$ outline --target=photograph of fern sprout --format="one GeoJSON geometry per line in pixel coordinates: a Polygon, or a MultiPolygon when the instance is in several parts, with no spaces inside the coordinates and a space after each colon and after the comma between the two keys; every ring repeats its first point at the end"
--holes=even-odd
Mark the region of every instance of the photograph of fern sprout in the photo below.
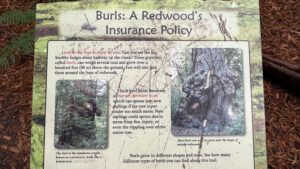
{"type": "Polygon", "coordinates": [[[103,149],[107,147],[108,141],[108,134],[107,111],[108,103],[107,82],[103,80],[59,80],[56,84],[55,121],[55,147],[59,149],[103,149]]]}
{"type": "Polygon", "coordinates": [[[210,135],[218,136],[227,135],[245,135],[245,116],[243,74],[243,59],[242,50],[237,48],[194,48],[192,49],[174,49],[171,54],[172,58],[173,80],[171,91],[171,103],[172,131],[173,135],[178,136],[189,136],[210,135]]]}

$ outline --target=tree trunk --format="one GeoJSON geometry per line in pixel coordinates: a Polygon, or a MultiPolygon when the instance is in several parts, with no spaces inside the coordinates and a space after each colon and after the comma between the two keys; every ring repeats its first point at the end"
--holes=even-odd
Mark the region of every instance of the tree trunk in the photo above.
{"type": "MultiPolygon", "coordinates": [[[[182,124],[195,121],[198,123],[202,123],[204,120],[208,120],[207,127],[208,131],[220,132],[223,128],[231,119],[229,113],[231,112],[232,100],[235,94],[235,90],[238,85],[238,80],[226,63],[224,56],[223,49],[219,48],[209,48],[203,49],[200,48],[196,49],[192,49],[192,59],[191,74],[184,81],[182,89],[187,95],[186,98],[182,99],[182,103],[177,112],[178,119],[184,119],[184,122],[180,122],[176,124],[182,124]]],[[[191,124],[194,126],[200,127],[202,124],[191,124]]]]}

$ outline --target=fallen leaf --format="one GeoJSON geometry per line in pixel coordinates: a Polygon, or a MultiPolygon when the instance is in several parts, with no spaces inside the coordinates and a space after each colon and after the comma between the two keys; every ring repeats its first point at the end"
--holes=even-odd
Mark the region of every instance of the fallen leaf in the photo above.
{"type": "Polygon", "coordinates": [[[10,146],[9,151],[16,153],[19,153],[20,152],[17,148],[13,147],[11,147],[10,146]]]}
{"type": "Polygon", "coordinates": [[[13,138],[12,137],[8,136],[3,136],[3,140],[4,139],[8,141],[9,141],[13,138]]]}
{"type": "Polygon", "coordinates": [[[5,145],[1,145],[1,148],[5,150],[7,150],[8,147],[5,145]]]}

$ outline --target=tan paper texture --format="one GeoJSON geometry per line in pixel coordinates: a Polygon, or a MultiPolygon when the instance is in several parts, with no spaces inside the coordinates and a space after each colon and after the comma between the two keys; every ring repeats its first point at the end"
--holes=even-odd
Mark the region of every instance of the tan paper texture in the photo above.
{"type": "Polygon", "coordinates": [[[49,41],[48,46],[47,71],[46,112],[44,169],[61,169],[65,168],[84,169],[106,168],[111,169],[118,168],[122,169],[159,168],[229,168],[254,168],[253,144],[250,77],[249,64],[249,45],[247,41],[49,41]],[[177,56],[176,51],[193,48],[219,48],[223,49],[236,48],[242,51],[244,105],[245,113],[245,134],[239,135],[205,136],[201,151],[201,157],[197,157],[199,149],[200,135],[185,136],[175,136],[171,131],[172,124],[171,119],[171,85],[178,74],[174,70],[171,61],[177,56]],[[79,149],[60,149],[55,147],[55,112],[55,98],[56,83],[60,80],[105,80],[108,84],[108,144],[107,148],[79,149]],[[60,74],[56,72],[71,72],[71,69],[57,69],[63,66],[79,66],[78,69],[73,67],[73,72],[78,70],[78,74],[60,74]],[[98,158],[75,158],[85,153],[97,154],[98,158]],[[183,140],[188,140],[196,145],[179,145],[183,140]],[[131,112],[138,109],[152,111],[148,113],[131,112]],[[120,118],[126,114],[128,122],[132,120],[132,124],[126,124],[124,119],[120,118]],[[128,126],[144,126],[145,129],[134,129],[128,126]],[[125,100],[136,100],[135,103],[120,103],[125,100]],[[65,162],[57,162],[59,156],[64,158],[65,162]],[[140,103],[146,100],[158,101],[149,103],[140,103]],[[147,115],[158,117],[140,119],[147,115]],[[58,64],[58,60],[65,61],[65,64],[58,64]],[[158,92],[149,92],[149,89],[158,90],[158,92]],[[103,74],[104,69],[111,74],[103,74]],[[122,125],[114,122],[123,121],[122,125]],[[171,157],[160,157],[161,154],[171,157]],[[120,125],[121,129],[113,128],[120,125]],[[154,128],[146,128],[148,126],[154,126],[154,128]],[[83,59],[84,56],[92,58],[83,59]],[[68,58],[62,59],[62,55],[68,58]],[[132,117],[138,115],[137,119],[132,117]],[[123,126],[129,127],[125,130],[123,126]],[[104,66],[110,67],[105,69],[104,66]],[[130,158],[131,162],[127,163],[130,158]],[[199,160],[201,162],[193,162],[199,160]]]}

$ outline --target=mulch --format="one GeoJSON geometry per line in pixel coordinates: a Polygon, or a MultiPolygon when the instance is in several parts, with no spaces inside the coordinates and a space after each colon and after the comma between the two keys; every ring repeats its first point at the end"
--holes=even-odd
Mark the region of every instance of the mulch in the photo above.
{"type": "MultiPolygon", "coordinates": [[[[291,87],[287,84],[281,84],[281,82],[274,77],[270,77],[266,72],[264,76],[265,112],[266,122],[267,145],[268,165],[270,169],[281,168],[300,168],[300,94],[291,90],[287,90],[291,87]]],[[[263,53],[286,62],[296,64],[300,63],[300,0],[260,0],[262,47],[263,53]]]]}
{"type": "MultiPolygon", "coordinates": [[[[8,168],[15,169],[29,168],[31,116],[33,67],[33,53],[26,55],[21,55],[16,64],[6,69],[2,68],[0,70],[0,168],[4,169],[8,168]]],[[[283,85],[273,77],[264,74],[266,124],[268,165],[269,169],[282,168],[300,168],[300,95],[289,89],[289,85],[283,85]]],[[[275,58],[295,64],[300,62],[300,0],[260,0],[262,43],[263,54],[264,53],[275,58]]],[[[34,28],[34,23],[22,25],[0,25],[0,49],[8,43],[11,38],[23,32],[27,32],[34,28]]],[[[39,0],[0,0],[0,15],[5,12],[14,9],[25,9],[34,8],[34,3],[39,0]]]]}

